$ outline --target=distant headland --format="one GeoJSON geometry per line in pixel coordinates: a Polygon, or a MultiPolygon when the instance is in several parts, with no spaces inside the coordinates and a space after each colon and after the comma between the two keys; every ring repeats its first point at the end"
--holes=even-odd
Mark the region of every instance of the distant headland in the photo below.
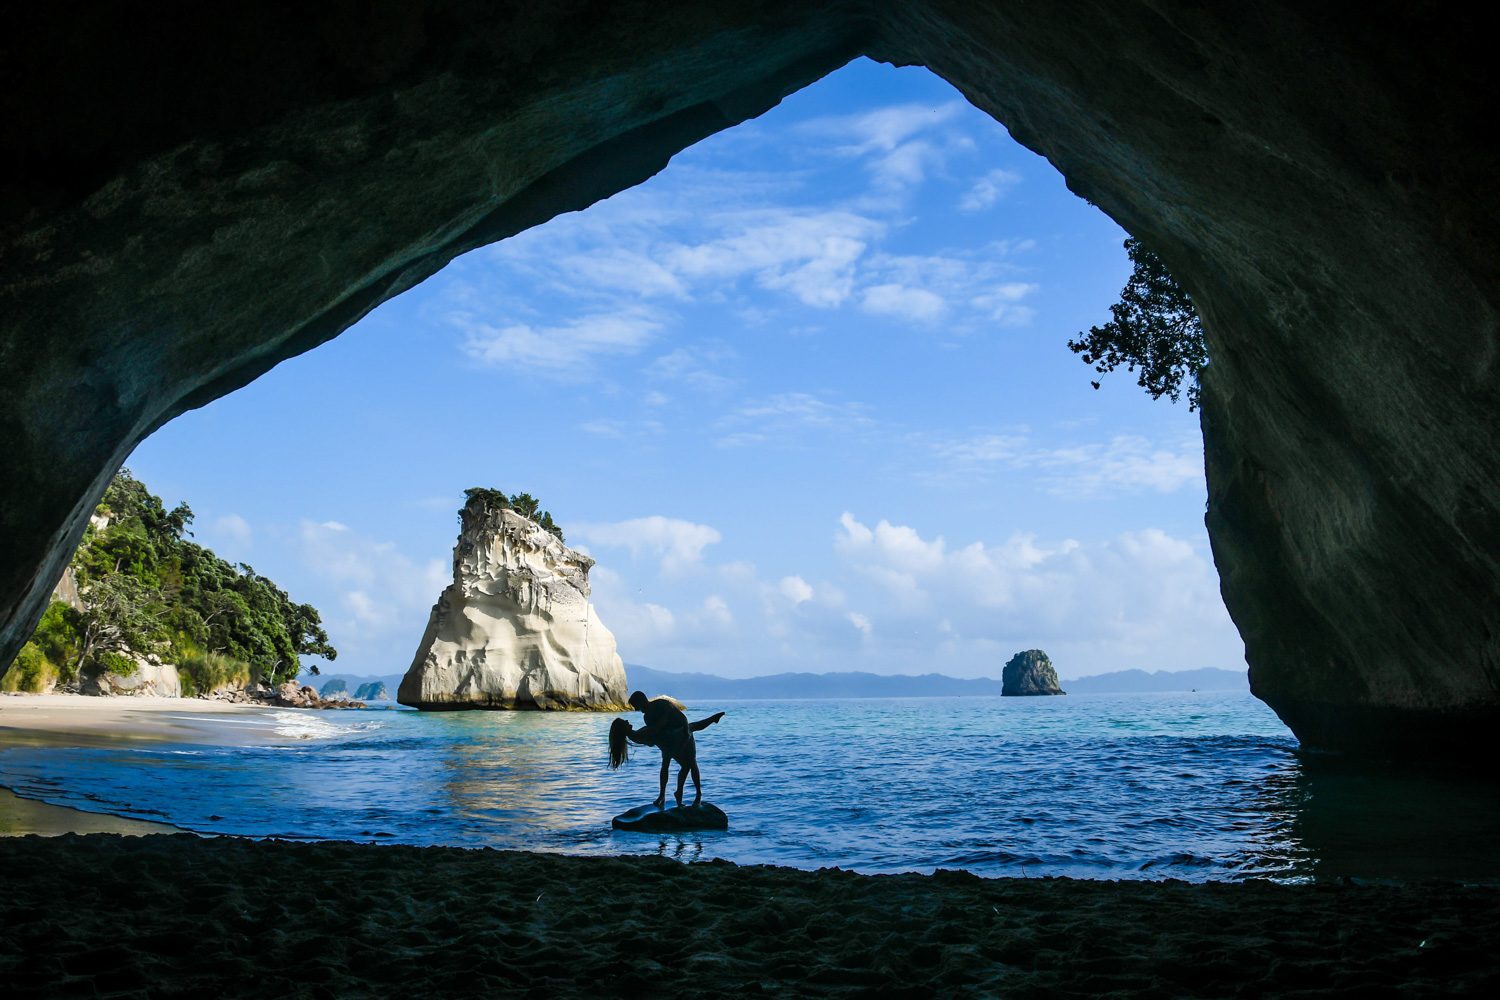
{"type": "MultiPolygon", "coordinates": [[[[879,675],[863,672],[809,673],[781,673],[748,678],[728,678],[702,673],[675,673],[627,663],[626,671],[631,685],[653,693],[668,693],[680,698],[826,698],[956,696],[997,696],[1002,694],[1001,678],[957,678],[935,673],[919,675],[879,675]]],[[[1066,680],[1067,691],[1077,694],[1182,691],[1249,691],[1245,670],[1201,668],[1175,672],[1163,671],[1124,670],[1066,680]]]]}

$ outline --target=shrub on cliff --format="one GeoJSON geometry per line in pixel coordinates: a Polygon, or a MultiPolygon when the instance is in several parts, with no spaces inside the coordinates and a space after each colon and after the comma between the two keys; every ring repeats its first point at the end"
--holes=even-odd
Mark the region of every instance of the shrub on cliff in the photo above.
{"type": "MultiPolygon", "coordinates": [[[[1111,308],[1112,320],[1067,343],[1069,348],[1102,375],[1122,366],[1138,374],[1137,383],[1156,399],[1164,395],[1177,402],[1185,382],[1189,411],[1197,408],[1199,401],[1199,374],[1208,361],[1199,315],[1186,291],[1179,286],[1158,257],[1132,237],[1124,245],[1134,269],[1118,301],[1111,308]]],[[[1096,390],[1101,383],[1093,381],[1096,390]]]]}
{"type": "Polygon", "coordinates": [[[471,502],[477,499],[490,509],[511,509],[522,516],[534,521],[545,530],[552,534],[561,542],[565,542],[564,532],[555,522],[549,511],[541,510],[539,501],[528,493],[521,493],[508,496],[502,491],[494,488],[474,487],[465,490],[466,501],[471,502]]]}
{"type": "Polygon", "coordinates": [[[44,693],[59,680],[56,666],[50,662],[36,642],[28,641],[22,647],[12,664],[0,677],[0,691],[11,692],[44,693]]]}

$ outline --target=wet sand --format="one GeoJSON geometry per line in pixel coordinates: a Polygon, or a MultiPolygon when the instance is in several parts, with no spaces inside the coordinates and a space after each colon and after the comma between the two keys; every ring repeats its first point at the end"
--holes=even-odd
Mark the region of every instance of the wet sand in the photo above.
{"type": "MultiPolygon", "coordinates": [[[[8,747],[126,746],[143,742],[226,745],[261,743],[288,739],[277,733],[277,716],[293,711],[207,700],[148,697],[96,697],[77,695],[20,695],[0,694],[0,755],[8,747]]],[[[181,832],[177,827],[55,805],[17,795],[4,784],[3,756],[0,756],[0,836],[112,833],[134,835],[181,832]]]]}
{"type": "Polygon", "coordinates": [[[32,695],[0,694],[0,750],[9,745],[113,746],[139,741],[234,745],[267,738],[267,732],[274,732],[273,713],[304,710],[277,709],[202,699],[147,697],[97,697],[64,694],[32,695]]]}
{"type": "Polygon", "coordinates": [[[182,832],[179,828],[164,824],[136,820],[107,814],[86,812],[18,796],[8,788],[0,787],[0,836],[58,836],[69,833],[111,833],[134,836],[182,832]]]}
{"type": "Polygon", "coordinates": [[[1397,997],[1494,995],[1500,984],[1492,943],[1500,937],[1500,889],[1437,884],[1400,886],[1147,883],[1025,879],[985,880],[966,874],[872,876],[711,863],[686,865],[659,858],[574,858],[484,850],[219,839],[99,836],[1,839],[0,990],[7,998],[98,995],[170,997],[709,996],[1302,996],[1397,997]]]}

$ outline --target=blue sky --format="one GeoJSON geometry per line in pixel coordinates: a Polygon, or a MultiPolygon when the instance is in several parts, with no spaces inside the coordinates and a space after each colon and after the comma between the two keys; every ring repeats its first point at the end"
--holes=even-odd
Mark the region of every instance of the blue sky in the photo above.
{"type": "Polygon", "coordinates": [[[629,663],[740,676],[803,669],[994,676],[1017,649],[1046,648],[1064,678],[1123,668],[1242,667],[1242,646],[1221,605],[1202,521],[1205,498],[1196,414],[1149,398],[1122,372],[1091,389],[1091,372],[1064,345],[1077,331],[1103,321],[1129,271],[1119,226],[1067,190],[1060,175],[930,72],[859,61],[784,101],[777,109],[680,153],[658,177],[606,201],[462,258],[321,348],[283,364],[244,390],[176,419],[139,447],[127,464],[168,503],[190,502],[199,541],[265,574],[322,611],[345,672],[388,673],[406,669],[447,573],[463,489],[477,484],[538,495],[574,543],[594,555],[594,601],[629,663]]]}

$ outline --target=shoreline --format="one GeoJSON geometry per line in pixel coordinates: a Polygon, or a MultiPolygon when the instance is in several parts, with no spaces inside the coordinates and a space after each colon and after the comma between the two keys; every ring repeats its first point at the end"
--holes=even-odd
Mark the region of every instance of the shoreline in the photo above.
{"type": "Polygon", "coordinates": [[[659,857],[577,857],[481,849],[161,836],[0,837],[0,864],[10,877],[0,905],[0,987],[10,997],[113,994],[275,996],[633,995],[780,996],[1325,995],[1427,996],[1495,995],[1500,971],[1490,943],[1500,936],[1500,888],[1437,883],[1400,885],[1140,882],[981,878],[965,872],[877,876],[712,862],[686,864],[659,857]]]}
{"type": "Polygon", "coordinates": [[[4,771],[4,752],[10,748],[127,747],[148,743],[230,746],[298,742],[277,717],[292,713],[318,713],[322,710],[253,705],[204,699],[145,696],[97,696],[74,694],[8,694],[0,695],[0,838],[110,833],[131,836],[170,834],[204,835],[179,826],[64,805],[15,790],[4,771]]]}
{"type": "Polygon", "coordinates": [[[132,819],[107,812],[92,812],[69,806],[59,805],[22,795],[6,785],[0,784],[0,838],[33,836],[54,837],[70,834],[115,834],[125,836],[142,836],[189,833],[195,836],[202,835],[171,824],[132,819]]]}
{"type": "Polygon", "coordinates": [[[315,711],[227,702],[208,699],[147,696],[97,696],[73,694],[0,694],[0,750],[13,745],[80,746],[120,746],[142,741],[239,746],[253,739],[274,738],[274,726],[267,722],[273,713],[315,711]]]}

